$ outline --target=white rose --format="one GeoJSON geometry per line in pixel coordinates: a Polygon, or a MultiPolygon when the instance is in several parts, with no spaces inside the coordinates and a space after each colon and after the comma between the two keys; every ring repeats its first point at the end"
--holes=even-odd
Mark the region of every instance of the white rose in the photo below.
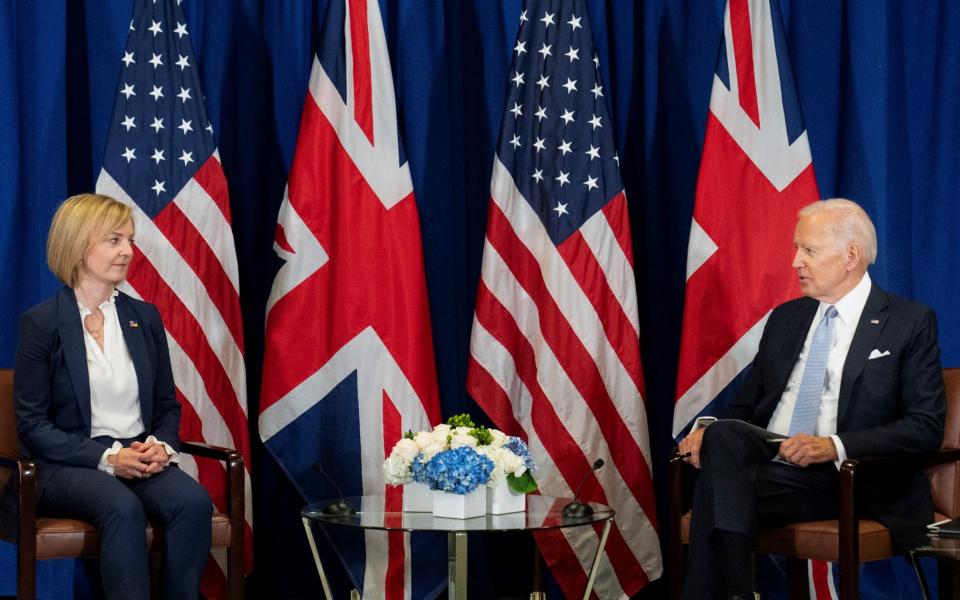
{"type": "Polygon", "coordinates": [[[488,431],[492,437],[491,446],[498,448],[502,447],[506,442],[508,438],[506,434],[499,430],[495,429],[489,429],[488,431]]]}
{"type": "Polygon", "coordinates": [[[421,450],[423,454],[422,460],[425,464],[438,453],[448,449],[445,438],[443,442],[432,442],[427,446],[421,450]]]}
{"type": "Polygon", "coordinates": [[[431,440],[430,445],[442,445],[446,448],[449,448],[449,444],[451,435],[450,433],[438,432],[433,432],[431,440]]]}
{"type": "Polygon", "coordinates": [[[434,436],[432,431],[423,431],[416,433],[413,440],[421,451],[426,447],[433,443],[434,436]]]}
{"type": "Polygon", "coordinates": [[[486,484],[490,487],[495,487],[498,483],[504,479],[505,475],[502,465],[502,458],[503,450],[500,448],[496,448],[488,445],[477,448],[478,453],[490,459],[493,463],[493,468],[490,474],[490,478],[486,484]]]}
{"type": "Polygon", "coordinates": [[[436,426],[431,432],[421,432],[426,434],[422,439],[417,439],[424,456],[422,461],[425,463],[430,460],[433,456],[442,451],[449,449],[448,439],[451,429],[449,425],[443,424],[436,426]]]}
{"type": "Polygon", "coordinates": [[[398,485],[408,483],[412,480],[411,462],[397,455],[393,455],[384,462],[383,469],[384,479],[387,484],[398,485]]]}
{"type": "Polygon", "coordinates": [[[505,473],[519,477],[526,471],[526,465],[522,458],[518,456],[511,451],[506,449],[501,449],[502,451],[501,457],[502,467],[505,473]]]}
{"type": "Polygon", "coordinates": [[[420,452],[420,447],[413,439],[403,438],[397,442],[392,451],[391,456],[398,456],[409,462],[420,452]]]}
{"type": "Polygon", "coordinates": [[[458,427],[452,431],[450,447],[451,449],[465,446],[475,448],[477,445],[477,440],[473,436],[469,435],[470,428],[462,427],[458,427]]]}

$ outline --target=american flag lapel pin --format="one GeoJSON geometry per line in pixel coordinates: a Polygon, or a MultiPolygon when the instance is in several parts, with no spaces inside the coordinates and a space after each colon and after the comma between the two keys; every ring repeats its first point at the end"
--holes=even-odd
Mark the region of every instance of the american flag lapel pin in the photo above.
{"type": "Polygon", "coordinates": [[[138,321],[130,320],[129,323],[129,327],[132,328],[139,328],[139,323],[138,321]]]}

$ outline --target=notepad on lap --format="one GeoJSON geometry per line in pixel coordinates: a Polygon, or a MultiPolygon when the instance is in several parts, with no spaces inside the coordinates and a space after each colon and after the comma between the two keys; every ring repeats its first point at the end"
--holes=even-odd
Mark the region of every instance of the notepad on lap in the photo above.
{"type": "Polygon", "coordinates": [[[945,536],[960,536],[960,518],[940,521],[930,524],[927,526],[929,533],[945,536]]]}
{"type": "MultiPolygon", "coordinates": [[[[731,421],[738,421],[744,424],[752,431],[767,442],[777,443],[787,440],[787,436],[762,428],[747,422],[735,419],[729,419],[731,421]]],[[[701,417],[696,420],[691,432],[701,428],[705,428],[718,421],[727,419],[719,419],[712,417],[701,417]]]]}

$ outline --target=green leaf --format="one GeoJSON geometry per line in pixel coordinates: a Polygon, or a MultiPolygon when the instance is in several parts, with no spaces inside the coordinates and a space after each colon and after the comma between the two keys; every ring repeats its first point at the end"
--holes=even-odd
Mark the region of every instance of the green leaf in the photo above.
{"type": "Polygon", "coordinates": [[[403,438],[408,439],[414,439],[415,435],[411,430],[408,430],[405,434],[404,432],[403,438]]]}
{"type": "Polygon", "coordinates": [[[538,490],[538,485],[528,469],[520,477],[509,474],[507,476],[507,482],[510,488],[516,492],[526,494],[538,490]]]}

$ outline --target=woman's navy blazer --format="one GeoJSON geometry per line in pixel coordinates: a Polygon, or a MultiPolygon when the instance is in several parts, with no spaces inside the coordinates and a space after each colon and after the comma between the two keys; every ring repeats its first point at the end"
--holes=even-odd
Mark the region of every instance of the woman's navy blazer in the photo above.
{"type": "MultiPolygon", "coordinates": [[[[106,447],[91,438],[90,387],[83,327],[74,291],[64,286],[56,296],[25,312],[20,319],[14,378],[14,407],[22,454],[37,462],[38,490],[40,495],[50,474],[61,464],[96,468],[106,447]]],[[[179,450],[179,432],[180,408],[176,398],[167,342],[161,318],[155,306],[119,292],[115,300],[120,327],[137,375],[141,413],[146,432],[179,450]]]]}

